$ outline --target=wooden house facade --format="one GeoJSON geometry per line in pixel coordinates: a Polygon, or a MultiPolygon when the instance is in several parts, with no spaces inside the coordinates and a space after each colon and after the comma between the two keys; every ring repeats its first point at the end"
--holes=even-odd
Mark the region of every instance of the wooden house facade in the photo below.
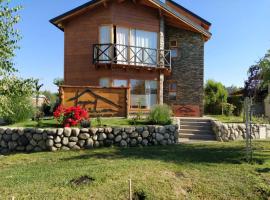
{"type": "Polygon", "coordinates": [[[126,116],[132,113],[140,111],[148,112],[153,105],[165,103],[172,106],[176,116],[201,116],[203,112],[202,102],[203,98],[204,43],[211,37],[210,28],[211,24],[205,20],[170,0],[163,2],[156,0],[93,0],[51,20],[54,25],[64,32],[64,84],[60,89],[63,104],[67,106],[74,105],[80,105],[89,109],[92,114],[99,113],[110,116],[126,116]]]}

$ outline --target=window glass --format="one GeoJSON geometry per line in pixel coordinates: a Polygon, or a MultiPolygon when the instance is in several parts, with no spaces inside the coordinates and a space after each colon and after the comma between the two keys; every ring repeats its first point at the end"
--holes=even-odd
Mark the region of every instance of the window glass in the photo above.
{"type": "Polygon", "coordinates": [[[175,82],[171,82],[169,85],[169,90],[172,91],[176,91],[177,87],[177,83],[175,82]]]}
{"type": "Polygon", "coordinates": [[[110,50],[109,45],[112,41],[112,37],[111,39],[112,33],[111,35],[112,27],[110,26],[100,26],[99,31],[99,39],[100,45],[98,54],[99,56],[99,58],[98,58],[100,62],[105,63],[111,61],[111,48],[110,50]]]}
{"type": "Polygon", "coordinates": [[[176,100],[176,92],[169,92],[169,100],[176,100]]]}
{"type": "Polygon", "coordinates": [[[110,79],[108,78],[101,78],[99,82],[99,85],[102,87],[110,87],[110,79]]]}
{"type": "Polygon", "coordinates": [[[175,49],[171,49],[171,57],[174,58],[178,56],[178,51],[175,47],[175,49]]]}
{"type": "Polygon", "coordinates": [[[175,81],[173,81],[169,83],[169,100],[176,100],[177,94],[176,95],[177,87],[177,82],[175,81]]]}
{"type": "Polygon", "coordinates": [[[113,82],[113,87],[127,87],[127,80],[122,80],[114,79],[113,82]]]}
{"type": "Polygon", "coordinates": [[[134,79],[130,81],[131,87],[131,107],[134,108],[141,108],[150,109],[153,105],[157,104],[157,81],[139,80],[134,80],[134,79]]]}

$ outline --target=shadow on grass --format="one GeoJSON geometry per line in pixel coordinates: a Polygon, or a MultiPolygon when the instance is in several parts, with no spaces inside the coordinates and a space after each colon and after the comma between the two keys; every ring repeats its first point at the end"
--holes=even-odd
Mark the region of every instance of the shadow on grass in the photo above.
{"type": "MultiPolygon", "coordinates": [[[[104,149],[104,151],[87,151],[82,155],[66,158],[63,160],[80,160],[92,158],[107,159],[119,159],[123,158],[134,159],[143,159],[158,160],[166,162],[181,163],[219,163],[238,164],[245,163],[245,151],[244,147],[240,146],[233,147],[229,146],[217,145],[213,145],[183,144],[178,145],[166,146],[159,146],[140,148],[117,148],[113,151],[108,151],[104,149]]],[[[261,155],[256,158],[258,164],[264,164],[265,160],[270,159],[269,155],[261,155]]]]}

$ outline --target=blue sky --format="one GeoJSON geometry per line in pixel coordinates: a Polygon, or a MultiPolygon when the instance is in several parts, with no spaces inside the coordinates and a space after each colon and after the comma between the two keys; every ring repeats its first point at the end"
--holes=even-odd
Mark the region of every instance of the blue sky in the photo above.
{"type": "MultiPolygon", "coordinates": [[[[181,5],[194,12],[212,23],[211,31],[213,35],[212,39],[205,44],[205,79],[214,79],[221,82],[227,86],[233,85],[242,86],[247,74],[248,67],[253,64],[270,49],[270,11],[270,0],[176,0],[181,5]]],[[[54,78],[63,77],[63,73],[64,35],[61,31],[49,23],[50,19],[88,1],[86,0],[45,0],[41,1],[33,0],[12,0],[12,5],[21,4],[24,8],[20,12],[22,19],[18,27],[22,34],[23,38],[20,43],[21,48],[17,53],[15,60],[16,66],[19,71],[21,76],[39,78],[45,85],[43,89],[48,89],[56,92],[57,88],[52,83],[54,78]]]]}

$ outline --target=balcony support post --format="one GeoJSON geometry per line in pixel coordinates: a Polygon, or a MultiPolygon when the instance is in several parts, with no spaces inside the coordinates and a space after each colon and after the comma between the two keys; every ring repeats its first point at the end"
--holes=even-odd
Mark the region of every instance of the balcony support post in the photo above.
{"type": "MultiPolygon", "coordinates": [[[[160,26],[159,43],[159,49],[165,49],[164,32],[165,28],[164,25],[165,27],[164,18],[162,14],[160,16],[160,26]]],[[[159,82],[159,104],[163,105],[163,98],[164,82],[164,74],[162,73],[160,73],[159,82]]],[[[162,65],[159,67],[164,67],[164,65],[163,61],[159,60],[161,61],[159,63],[162,65]]]]}

